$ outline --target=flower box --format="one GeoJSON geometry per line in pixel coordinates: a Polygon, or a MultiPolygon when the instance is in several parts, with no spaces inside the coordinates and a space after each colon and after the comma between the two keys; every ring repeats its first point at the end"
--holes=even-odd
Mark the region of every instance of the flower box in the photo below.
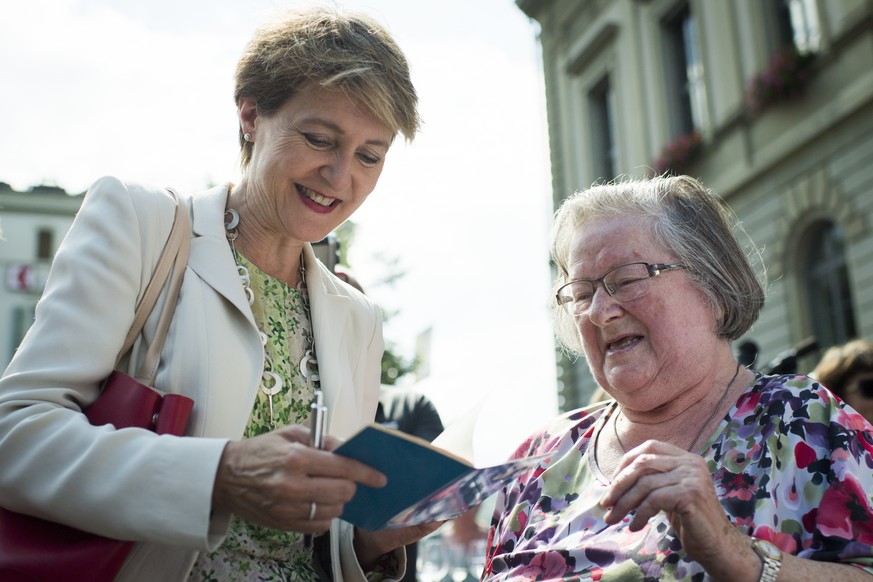
{"type": "Polygon", "coordinates": [[[802,52],[792,49],[775,54],[766,68],[752,77],[747,84],[746,93],[746,100],[749,108],[755,111],[760,111],[774,104],[797,99],[803,94],[810,76],[811,66],[815,58],[814,53],[802,52]]]}
{"type": "Polygon", "coordinates": [[[697,130],[681,135],[664,146],[653,164],[653,172],[656,176],[668,173],[676,175],[684,174],[701,152],[703,148],[703,142],[701,134],[697,130]]]}

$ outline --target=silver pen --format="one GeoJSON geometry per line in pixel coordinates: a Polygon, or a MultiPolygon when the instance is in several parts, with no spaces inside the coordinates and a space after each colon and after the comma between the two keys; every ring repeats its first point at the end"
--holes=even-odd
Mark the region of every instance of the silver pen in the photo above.
{"type": "Polygon", "coordinates": [[[310,424],[310,446],[319,449],[323,449],[325,437],[327,408],[323,403],[323,393],[321,389],[316,389],[314,395],[314,400],[311,405],[310,424]]]}
{"type": "MultiPolygon", "coordinates": [[[[327,408],[323,402],[323,391],[319,388],[314,391],[314,399],[311,405],[310,424],[310,446],[319,450],[324,448],[326,425],[327,408]]],[[[311,547],[312,541],[312,537],[309,533],[304,536],[304,547],[307,548],[311,547]]],[[[313,508],[315,506],[313,501],[313,508]]]]}

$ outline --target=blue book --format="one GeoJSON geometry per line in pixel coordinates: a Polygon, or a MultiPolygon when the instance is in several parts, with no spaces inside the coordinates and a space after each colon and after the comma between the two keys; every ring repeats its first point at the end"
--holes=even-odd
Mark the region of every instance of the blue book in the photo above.
{"type": "Polygon", "coordinates": [[[374,488],[358,484],[354,498],[344,507],[341,519],[368,530],[395,528],[451,519],[478,505],[516,477],[538,463],[543,457],[522,458],[491,467],[477,468],[465,460],[422,439],[376,424],[369,424],[336,449],[334,453],[358,460],[377,469],[387,476],[388,482],[384,488],[374,488]]]}

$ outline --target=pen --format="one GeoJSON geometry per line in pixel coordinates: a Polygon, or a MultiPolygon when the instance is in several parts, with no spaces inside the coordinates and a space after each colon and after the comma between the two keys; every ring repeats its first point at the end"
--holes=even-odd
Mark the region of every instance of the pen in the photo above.
{"type": "Polygon", "coordinates": [[[326,424],[325,422],[326,418],[327,408],[323,403],[323,392],[319,389],[315,389],[314,400],[311,405],[310,424],[310,446],[319,449],[323,449],[326,424]]]}
{"type": "MultiPolygon", "coordinates": [[[[314,393],[314,399],[311,405],[310,424],[310,446],[317,449],[323,449],[326,426],[326,420],[327,408],[323,403],[323,393],[321,389],[317,388],[314,393]]],[[[304,548],[310,548],[312,543],[312,538],[311,534],[304,534],[304,548]]],[[[315,506],[313,501],[313,508],[315,506]]]]}

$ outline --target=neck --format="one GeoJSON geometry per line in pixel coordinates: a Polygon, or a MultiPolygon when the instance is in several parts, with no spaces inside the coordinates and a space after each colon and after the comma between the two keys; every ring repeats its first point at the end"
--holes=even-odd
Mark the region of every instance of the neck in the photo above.
{"type": "Polygon", "coordinates": [[[228,197],[227,208],[236,210],[239,214],[239,224],[236,228],[238,235],[233,244],[234,248],[265,273],[282,281],[291,286],[297,285],[301,279],[300,270],[304,243],[279,234],[267,227],[258,218],[258,213],[250,206],[243,185],[231,190],[228,197]]]}
{"type": "Polygon", "coordinates": [[[754,373],[740,366],[731,356],[705,384],[705,389],[698,391],[698,396],[689,401],[668,403],[667,407],[669,411],[657,409],[653,411],[640,412],[621,405],[615,416],[615,432],[621,447],[628,450],[650,439],[660,440],[687,450],[698,451],[727,412],[732,407],[740,393],[753,382],[754,373]]]}
{"type": "MultiPolygon", "coordinates": [[[[280,241],[247,236],[243,226],[237,239],[234,243],[236,250],[265,273],[282,281],[291,286],[295,286],[301,281],[300,270],[302,256],[302,243],[296,244],[284,244],[280,241]]],[[[241,225],[245,223],[241,217],[241,225]]]]}

